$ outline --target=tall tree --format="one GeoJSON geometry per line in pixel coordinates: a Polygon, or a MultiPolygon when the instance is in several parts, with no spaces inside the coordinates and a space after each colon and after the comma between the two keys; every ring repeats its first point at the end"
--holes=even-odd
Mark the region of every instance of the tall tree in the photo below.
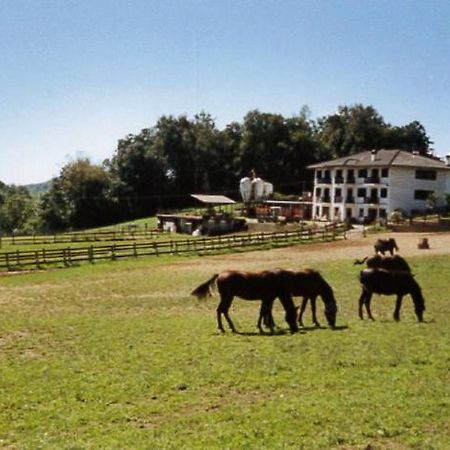
{"type": "Polygon", "coordinates": [[[63,226],[67,224],[72,227],[81,228],[107,224],[114,220],[114,206],[109,195],[111,184],[111,180],[108,173],[102,166],[91,164],[88,158],[81,158],[64,165],[49,194],[42,200],[42,218],[46,227],[54,227],[63,226]]]}
{"type": "Polygon", "coordinates": [[[359,104],[350,107],[346,106],[340,106],[337,113],[322,118],[318,120],[318,137],[323,146],[332,153],[335,157],[339,157],[374,148],[378,149],[383,146],[383,139],[386,126],[383,119],[377,111],[371,106],[366,106],[359,104]]]}

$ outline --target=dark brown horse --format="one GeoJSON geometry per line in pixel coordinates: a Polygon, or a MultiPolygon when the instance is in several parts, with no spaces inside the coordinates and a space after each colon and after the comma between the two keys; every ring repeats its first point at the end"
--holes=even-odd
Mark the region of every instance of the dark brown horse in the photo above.
{"type": "Polygon", "coordinates": [[[388,270],[412,272],[409,265],[406,260],[399,255],[394,255],[392,256],[388,255],[384,256],[378,254],[371,257],[366,257],[362,260],[355,260],[354,265],[367,263],[366,264],[368,268],[378,268],[388,270]]]}
{"type": "MultiPolygon", "coordinates": [[[[292,333],[298,331],[296,316],[296,309],[284,281],[277,271],[248,272],[240,271],[226,271],[215,275],[192,291],[191,294],[199,298],[203,298],[211,294],[211,289],[215,282],[220,295],[220,300],[217,310],[217,319],[218,327],[223,333],[225,330],[222,323],[222,314],[233,332],[237,332],[228,312],[230,307],[235,296],[239,297],[246,300],[262,300],[260,313],[260,317],[267,318],[266,323],[270,325],[272,303],[278,296],[285,310],[285,319],[289,326],[292,333]]],[[[260,321],[257,323],[262,332],[260,321]]]]}
{"type": "Polygon", "coordinates": [[[385,295],[396,295],[397,299],[393,317],[395,321],[400,321],[400,312],[403,296],[410,294],[414,303],[415,311],[418,321],[422,322],[425,309],[425,302],[420,287],[414,278],[412,274],[404,271],[389,271],[382,269],[366,269],[360,272],[359,279],[362,285],[362,292],[359,301],[359,317],[363,320],[363,306],[364,304],[369,318],[374,320],[370,308],[370,304],[373,293],[385,295]]]}
{"type": "Polygon", "coordinates": [[[378,239],[375,243],[374,245],[375,253],[380,253],[383,255],[388,251],[392,255],[394,254],[394,250],[399,251],[399,249],[394,238],[389,238],[387,239],[378,239]]]}
{"type": "MultiPolygon", "coordinates": [[[[330,326],[334,328],[336,321],[337,307],[333,291],[331,287],[325,280],[318,271],[311,269],[307,269],[298,271],[277,269],[273,272],[277,273],[288,292],[292,297],[302,296],[303,300],[299,309],[298,322],[303,327],[303,315],[309,299],[311,305],[313,322],[316,326],[320,327],[316,314],[316,300],[319,295],[322,299],[325,306],[324,314],[330,326]]],[[[262,307],[258,324],[259,328],[263,318],[265,324],[273,324],[273,319],[271,314],[272,304],[268,301],[265,305],[264,316],[262,307]]]]}

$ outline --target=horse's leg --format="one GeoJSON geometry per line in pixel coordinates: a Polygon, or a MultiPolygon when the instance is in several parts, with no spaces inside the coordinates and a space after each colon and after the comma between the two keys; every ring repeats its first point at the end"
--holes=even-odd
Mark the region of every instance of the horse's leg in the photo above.
{"type": "Polygon", "coordinates": [[[313,323],[318,327],[320,327],[320,324],[317,319],[316,312],[316,296],[312,296],[310,299],[312,314],[313,323]]]}
{"type": "Polygon", "coordinates": [[[397,295],[396,303],[393,317],[395,321],[400,321],[400,311],[402,303],[403,296],[399,294],[400,295],[397,295]]]}
{"type": "Polygon", "coordinates": [[[303,314],[306,308],[308,300],[308,297],[304,296],[300,307],[299,315],[298,319],[298,323],[303,327],[304,325],[302,320],[303,314]]]}
{"type": "Polygon", "coordinates": [[[275,299],[273,298],[263,298],[261,304],[259,318],[258,323],[258,327],[261,333],[263,333],[262,325],[262,321],[270,330],[273,334],[275,325],[273,317],[272,312],[273,303],[275,299]]]}
{"type": "Polygon", "coordinates": [[[236,330],[233,323],[230,318],[228,314],[228,311],[231,305],[233,298],[233,296],[228,296],[221,294],[221,300],[217,308],[217,316],[218,328],[223,332],[225,332],[222,321],[221,317],[222,315],[223,314],[227,321],[230,327],[233,332],[236,332],[236,330]]]}
{"type": "Polygon", "coordinates": [[[368,316],[373,322],[375,320],[373,316],[372,315],[370,305],[372,297],[372,293],[370,292],[366,292],[364,302],[368,316]]]}
{"type": "Polygon", "coordinates": [[[359,299],[359,317],[362,321],[364,319],[363,312],[363,307],[365,295],[365,290],[363,289],[359,299]]]}

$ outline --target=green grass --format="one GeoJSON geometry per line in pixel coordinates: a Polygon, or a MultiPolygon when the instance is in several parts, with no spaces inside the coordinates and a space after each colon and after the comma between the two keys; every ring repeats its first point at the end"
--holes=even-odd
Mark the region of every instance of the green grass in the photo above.
{"type": "MultiPolygon", "coordinates": [[[[0,448],[91,449],[95,448],[172,449],[366,449],[449,449],[449,315],[448,276],[450,264],[449,256],[408,258],[427,299],[426,323],[417,324],[410,299],[405,299],[400,324],[393,321],[394,298],[375,297],[371,306],[377,322],[360,321],[356,316],[359,287],[356,277],[358,270],[347,261],[331,260],[319,268],[335,289],[339,308],[337,330],[307,328],[305,332],[292,335],[286,332],[281,309],[277,304],[274,317],[282,330],[274,336],[256,334],[257,303],[236,300],[230,314],[241,334],[221,334],[216,330],[215,313],[217,297],[201,303],[188,295],[193,288],[224,265],[227,256],[200,258],[167,258],[126,261],[0,278],[0,448]]],[[[264,264],[251,253],[245,268],[253,269],[264,264]]],[[[311,323],[309,308],[304,319],[307,325],[311,323]]],[[[320,320],[325,323],[319,304],[320,320]]]]}

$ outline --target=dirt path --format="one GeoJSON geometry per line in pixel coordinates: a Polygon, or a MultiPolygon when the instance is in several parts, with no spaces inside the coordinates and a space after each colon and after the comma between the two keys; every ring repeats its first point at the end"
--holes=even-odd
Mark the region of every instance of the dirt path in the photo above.
{"type": "Polygon", "coordinates": [[[231,254],[224,256],[214,256],[201,258],[194,263],[209,273],[212,266],[217,270],[224,270],[232,268],[240,268],[250,270],[257,270],[269,267],[292,267],[306,266],[323,261],[328,261],[334,259],[360,259],[367,255],[374,254],[373,243],[379,238],[394,237],[399,247],[399,254],[405,257],[420,255],[429,255],[446,254],[450,256],[450,232],[430,233],[395,233],[369,234],[365,237],[359,232],[350,232],[345,240],[339,240],[335,242],[303,245],[297,245],[293,247],[251,252],[231,254]],[[426,250],[418,249],[418,242],[424,238],[428,238],[430,248],[426,250]]]}

